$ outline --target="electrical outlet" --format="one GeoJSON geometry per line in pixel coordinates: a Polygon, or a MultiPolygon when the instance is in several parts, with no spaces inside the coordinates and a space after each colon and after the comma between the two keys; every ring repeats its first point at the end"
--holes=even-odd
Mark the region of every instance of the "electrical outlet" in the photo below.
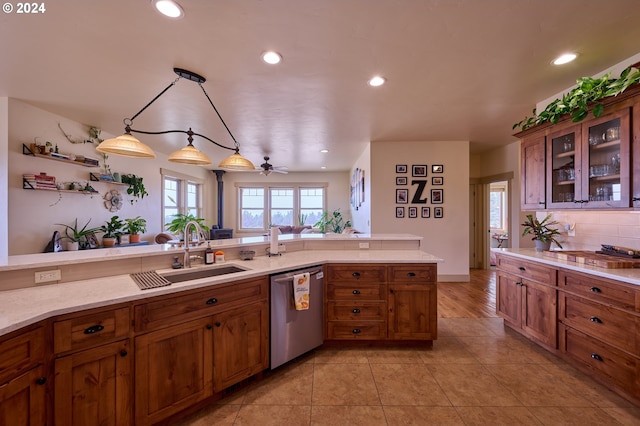
{"type": "Polygon", "coordinates": [[[360,242],[359,244],[359,248],[362,249],[369,249],[369,243],[367,242],[360,242]]]}
{"type": "Polygon", "coordinates": [[[43,283],[52,282],[61,280],[61,270],[50,270],[48,271],[41,271],[35,272],[35,284],[43,283]]]}
{"type": "Polygon", "coordinates": [[[279,243],[278,246],[278,251],[281,252],[286,252],[286,247],[284,243],[279,243]]]}

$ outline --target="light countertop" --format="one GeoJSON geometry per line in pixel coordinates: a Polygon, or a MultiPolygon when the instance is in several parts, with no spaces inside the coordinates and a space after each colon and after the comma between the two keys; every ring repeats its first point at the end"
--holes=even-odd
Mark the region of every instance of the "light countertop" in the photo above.
{"type": "MultiPolygon", "coordinates": [[[[248,270],[242,272],[177,283],[164,287],[141,291],[128,274],[6,291],[1,292],[0,305],[0,336],[52,316],[142,299],[150,297],[261,276],[327,263],[437,263],[443,260],[421,250],[304,250],[286,253],[276,257],[258,256],[251,261],[233,260],[225,262],[222,265],[234,265],[248,270]]],[[[196,265],[190,270],[200,268],[214,268],[222,264],[196,265]]],[[[149,247],[133,247],[125,250],[127,254],[132,250],[143,249],[149,247]]],[[[176,272],[174,269],[158,270],[159,273],[176,272]]]]}

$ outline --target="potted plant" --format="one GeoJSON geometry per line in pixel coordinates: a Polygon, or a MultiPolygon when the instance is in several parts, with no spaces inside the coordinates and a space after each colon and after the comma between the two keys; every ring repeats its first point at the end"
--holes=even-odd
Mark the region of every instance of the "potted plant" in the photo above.
{"type": "MultiPolygon", "coordinates": [[[[123,174],[121,177],[121,182],[129,185],[126,192],[134,197],[144,198],[144,196],[148,194],[145,187],[143,183],[143,178],[135,175],[136,174],[123,174]]],[[[134,201],[138,200],[131,200],[132,205],[134,201]]]]}
{"type": "Polygon", "coordinates": [[[124,219],[125,222],[124,227],[124,232],[130,234],[130,243],[136,243],[140,241],[140,234],[146,232],[146,220],[138,215],[137,217],[124,219]]]}
{"type": "Polygon", "coordinates": [[[521,224],[524,228],[521,236],[532,234],[536,245],[536,251],[549,250],[552,242],[556,244],[560,249],[563,246],[554,238],[561,233],[555,228],[550,228],[550,226],[559,224],[557,221],[550,221],[551,217],[550,213],[541,221],[529,214],[526,218],[525,222],[521,224]]]}
{"type": "Polygon", "coordinates": [[[113,216],[108,222],[99,229],[104,233],[102,242],[104,247],[113,247],[116,243],[119,236],[123,234],[122,227],[123,229],[124,222],[117,216],[113,216]]]}
{"type": "Polygon", "coordinates": [[[65,237],[62,237],[68,240],[68,242],[66,246],[66,250],[73,251],[86,248],[87,242],[87,236],[101,231],[101,228],[97,227],[93,228],[88,228],[88,225],[91,219],[81,228],[78,227],[78,223],[76,218],[73,226],[68,225],[64,224],[56,224],[65,228],[65,237]]]}
{"type": "Polygon", "coordinates": [[[314,226],[315,227],[319,228],[320,232],[323,233],[330,232],[340,234],[346,228],[351,228],[351,223],[349,219],[345,221],[341,213],[338,208],[331,213],[325,211],[320,219],[314,226]]]}
{"type": "Polygon", "coordinates": [[[186,225],[189,221],[193,221],[199,224],[199,225],[203,231],[208,233],[210,228],[203,224],[204,220],[203,218],[199,218],[190,213],[185,214],[179,213],[174,215],[172,221],[165,224],[166,229],[175,235],[180,236],[180,240],[184,239],[183,233],[186,225]]]}

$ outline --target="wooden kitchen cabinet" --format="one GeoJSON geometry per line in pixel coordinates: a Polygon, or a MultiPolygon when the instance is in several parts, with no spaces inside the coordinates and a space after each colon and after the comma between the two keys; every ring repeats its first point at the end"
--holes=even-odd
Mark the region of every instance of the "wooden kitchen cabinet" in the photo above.
{"type": "Polygon", "coordinates": [[[46,424],[47,420],[46,398],[47,380],[46,370],[44,366],[45,359],[45,334],[44,327],[39,326],[29,330],[12,333],[0,340],[0,425],[29,425],[33,426],[46,424]]]}
{"type": "Polygon", "coordinates": [[[545,168],[546,160],[545,156],[546,144],[546,138],[544,134],[537,134],[523,139],[521,145],[521,210],[531,210],[544,209],[546,205],[546,172],[545,168]]]}
{"type": "Polygon", "coordinates": [[[213,316],[213,385],[214,391],[220,391],[226,388],[263,371],[269,367],[269,311],[267,301],[263,301],[243,307],[223,312],[213,316]]]}

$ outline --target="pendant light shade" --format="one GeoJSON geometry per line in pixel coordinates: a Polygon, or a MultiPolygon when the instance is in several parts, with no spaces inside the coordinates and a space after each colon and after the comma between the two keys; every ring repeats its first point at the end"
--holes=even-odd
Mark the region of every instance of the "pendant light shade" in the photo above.
{"type": "Polygon", "coordinates": [[[200,151],[196,148],[190,143],[190,144],[183,148],[179,150],[174,152],[168,157],[168,161],[178,163],[192,165],[200,165],[204,166],[213,164],[208,156],[200,151]]]}
{"type": "Polygon", "coordinates": [[[252,162],[244,157],[237,151],[235,153],[221,161],[218,167],[224,170],[237,171],[252,171],[256,169],[252,162]]]}
{"type": "Polygon", "coordinates": [[[136,158],[156,158],[156,156],[152,149],[140,141],[129,133],[122,134],[123,135],[103,141],[96,149],[99,152],[106,154],[112,154],[136,158]]]}

